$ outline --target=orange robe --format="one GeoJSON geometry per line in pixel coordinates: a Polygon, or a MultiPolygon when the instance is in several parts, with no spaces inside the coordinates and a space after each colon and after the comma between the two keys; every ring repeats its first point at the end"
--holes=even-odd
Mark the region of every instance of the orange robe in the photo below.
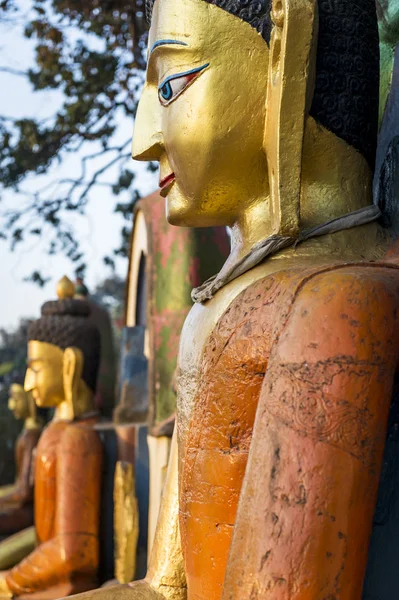
{"type": "Polygon", "coordinates": [[[360,600],[366,565],[390,405],[399,358],[399,269],[382,264],[357,264],[282,271],[252,284],[230,304],[209,339],[202,358],[200,385],[185,446],[180,483],[180,525],[186,569],[189,600],[269,600],[318,600],[325,598],[360,600]]]}
{"type": "Polygon", "coordinates": [[[37,448],[35,482],[35,523],[38,541],[38,547],[19,564],[8,572],[6,579],[8,586],[14,595],[23,595],[48,589],[61,583],[66,585],[69,594],[94,588],[97,584],[97,573],[99,561],[99,527],[102,450],[100,439],[92,426],[93,420],[71,422],[52,422],[44,431],[37,448]]]}
{"type": "Polygon", "coordinates": [[[33,487],[32,466],[34,451],[36,447],[41,433],[41,429],[24,429],[18,437],[15,447],[16,475],[15,486],[11,492],[0,498],[0,535],[6,535],[14,533],[20,530],[33,525],[33,487]]]}

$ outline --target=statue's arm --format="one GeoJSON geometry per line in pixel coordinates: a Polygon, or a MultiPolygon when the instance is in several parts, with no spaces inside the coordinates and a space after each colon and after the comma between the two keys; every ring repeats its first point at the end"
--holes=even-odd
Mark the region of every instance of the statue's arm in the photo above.
{"type": "Polygon", "coordinates": [[[9,504],[9,502],[8,498],[12,497],[14,493],[16,486],[15,482],[14,484],[8,484],[0,487],[0,511],[4,504],[9,504]]]}
{"type": "Polygon", "coordinates": [[[33,500],[33,487],[31,482],[32,462],[35,448],[37,444],[38,438],[37,432],[33,430],[27,430],[19,440],[18,454],[21,456],[19,463],[18,470],[14,485],[4,494],[0,488],[0,512],[11,504],[21,506],[33,500]]]}
{"type": "Polygon", "coordinates": [[[261,394],[251,448],[241,496],[225,583],[223,600],[237,600],[253,597],[265,599],[316,600],[335,597],[350,600],[360,600],[375,506],[395,370],[398,359],[398,325],[395,316],[398,299],[390,292],[388,274],[375,269],[369,279],[363,280],[365,272],[338,271],[318,276],[306,284],[299,293],[289,316],[283,315],[279,336],[271,355],[261,394]]]}
{"type": "Polygon", "coordinates": [[[103,588],[75,596],[76,600],[186,600],[187,596],[186,583],[181,545],[180,539],[178,513],[178,463],[176,433],[175,429],[171,450],[169,464],[154,543],[151,555],[149,568],[145,580],[133,582],[128,585],[119,585],[103,588]]]}
{"type": "Polygon", "coordinates": [[[91,428],[72,425],[66,428],[57,449],[56,466],[56,517],[54,537],[38,546],[30,555],[9,572],[6,579],[9,589],[16,595],[45,589],[55,584],[83,574],[87,578],[95,581],[98,567],[99,543],[99,524],[102,448],[98,435],[91,428]]]}
{"type": "Polygon", "coordinates": [[[8,487],[3,491],[0,487],[0,534],[9,534],[31,526],[33,523],[33,508],[32,504],[33,496],[33,487],[31,481],[32,460],[38,437],[35,431],[28,430],[19,438],[17,451],[18,457],[18,470],[15,482],[13,486],[8,487]]]}

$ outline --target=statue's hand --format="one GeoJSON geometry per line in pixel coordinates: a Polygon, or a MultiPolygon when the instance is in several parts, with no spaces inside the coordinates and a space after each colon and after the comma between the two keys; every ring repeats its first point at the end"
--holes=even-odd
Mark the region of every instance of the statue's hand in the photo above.
{"type": "MultiPolygon", "coordinates": [[[[75,595],[72,597],[76,600],[165,600],[165,597],[154,590],[145,580],[141,581],[136,581],[129,584],[121,584],[111,585],[94,590],[75,595]]],[[[176,594],[176,600],[181,598],[176,594]]],[[[167,597],[175,599],[172,595],[167,597]]],[[[0,600],[2,600],[1,594],[0,596],[0,600]]],[[[66,598],[61,599],[66,600],[66,598]]]]}
{"type": "Polygon", "coordinates": [[[144,579],[140,581],[135,581],[128,584],[128,587],[134,590],[134,594],[129,595],[129,598],[136,600],[165,600],[165,597],[158,592],[153,589],[144,579]]]}
{"type": "Polygon", "coordinates": [[[9,588],[7,584],[6,579],[4,575],[0,575],[0,600],[3,600],[3,598],[12,598],[12,593],[9,588]]]}

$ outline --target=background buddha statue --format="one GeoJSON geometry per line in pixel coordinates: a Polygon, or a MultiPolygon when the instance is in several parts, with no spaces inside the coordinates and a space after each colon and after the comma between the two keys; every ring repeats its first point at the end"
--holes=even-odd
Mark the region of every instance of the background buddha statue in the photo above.
{"type": "Polygon", "coordinates": [[[34,397],[37,406],[55,408],[54,418],[44,431],[37,448],[35,471],[35,524],[38,543],[36,549],[16,566],[0,578],[0,593],[23,597],[52,598],[96,587],[99,555],[99,521],[102,454],[101,442],[93,427],[98,417],[93,404],[99,361],[99,334],[96,328],[88,323],[89,307],[85,301],[73,299],[74,287],[65,277],[57,290],[60,299],[43,304],[41,318],[29,325],[28,364],[24,389],[34,397]]]}
{"type": "Polygon", "coordinates": [[[17,420],[23,420],[23,428],[16,441],[15,448],[16,478],[13,485],[0,487],[0,536],[14,533],[33,524],[33,460],[34,452],[43,428],[43,421],[37,416],[36,406],[31,393],[25,392],[22,385],[15,383],[10,386],[10,397],[7,406],[17,420]]]}
{"type": "Polygon", "coordinates": [[[176,226],[230,226],[232,235],[231,253],[220,273],[192,293],[196,303],[187,318],[182,333],[179,356],[177,427],[154,546],[146,579],[129,585],[87,593],[86,598],[225,600],[286,600],[361,600],[392,398],[395,394],[399,360],[399,272],[397,255],[385,258],[392,238],[377,222],[381,210],[371,202],[378,120],[379,54],[375,0],[157,0],[146,5],[151,17],[147,78],[137,114],[133,147],[134,159],[159,161],[161,193],[166,197],[167,220],[176,226]]]}

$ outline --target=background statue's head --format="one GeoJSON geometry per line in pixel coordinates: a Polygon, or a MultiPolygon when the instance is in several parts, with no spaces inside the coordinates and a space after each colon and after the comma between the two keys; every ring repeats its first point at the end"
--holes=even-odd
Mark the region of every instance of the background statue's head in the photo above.
{"type": "Polygon", "coordinates": [[[100,337],[97,328],[88,322],[90,311],[88,303],[83,300],[77,300],[72,297],[75,291],[72,283],[65,277],[57,288],[59,300],[47,302],[43,305],[40,319],[31,323],[28,330],[28,365],[24,386],[26,391],[31,391],[37,405],[43,407],[57,406],[65,401],[71,401],[79,395],[93,395],[95,391],[100,357],[100,337]]]}
{"type": "MultiPolygon", "coordinates": [[[[232,225],[242,209],[270,192],[274,166],[269,155],[269,144],[291,161],[287,136],[279,142],[281,127],[274,131],[267,120],[286,121],[289,132],[296,127],[298,105],[303,105],[303,122],[310,117],[320,126],[343,140],[361,154],[372,170],[374,163],[378,117],[379,55],[377,20],[374,0],[303,0],[303,24],[291,11],[291,43],[284,41],[284,30],[288,21],[286,11],[293,0],[173,0],[146,0],[151,21],[147,78],[137,115],[133,145],[134,159],[159,161],[161,186],[167,199],[167,214],[169,222],[179,225],[232,225]],[[310,36],[306,29],[307,11],[312,4],[315,23],[310,36]],[[279,77],[285,98],[274,101],[277,92],[272,86],[279,77]],[[307,80],[305,91],[300,81],[304,72],[307,80]],[[298,56],[303,56],[303,64],[296,62],[298,56]]],[[[301,154],[301,134],[298,146],[292,152],[301,154]]]]}
{"type": "Polygon", "coordinates": [[[8,407],[9,409],[17,420],[28,419],[29,417],[34,418],[36,415],[35,404],[30,392],[25,392],[24,387],[16,383],[12,383],[9,389],[9,394],[8,407]]]}

